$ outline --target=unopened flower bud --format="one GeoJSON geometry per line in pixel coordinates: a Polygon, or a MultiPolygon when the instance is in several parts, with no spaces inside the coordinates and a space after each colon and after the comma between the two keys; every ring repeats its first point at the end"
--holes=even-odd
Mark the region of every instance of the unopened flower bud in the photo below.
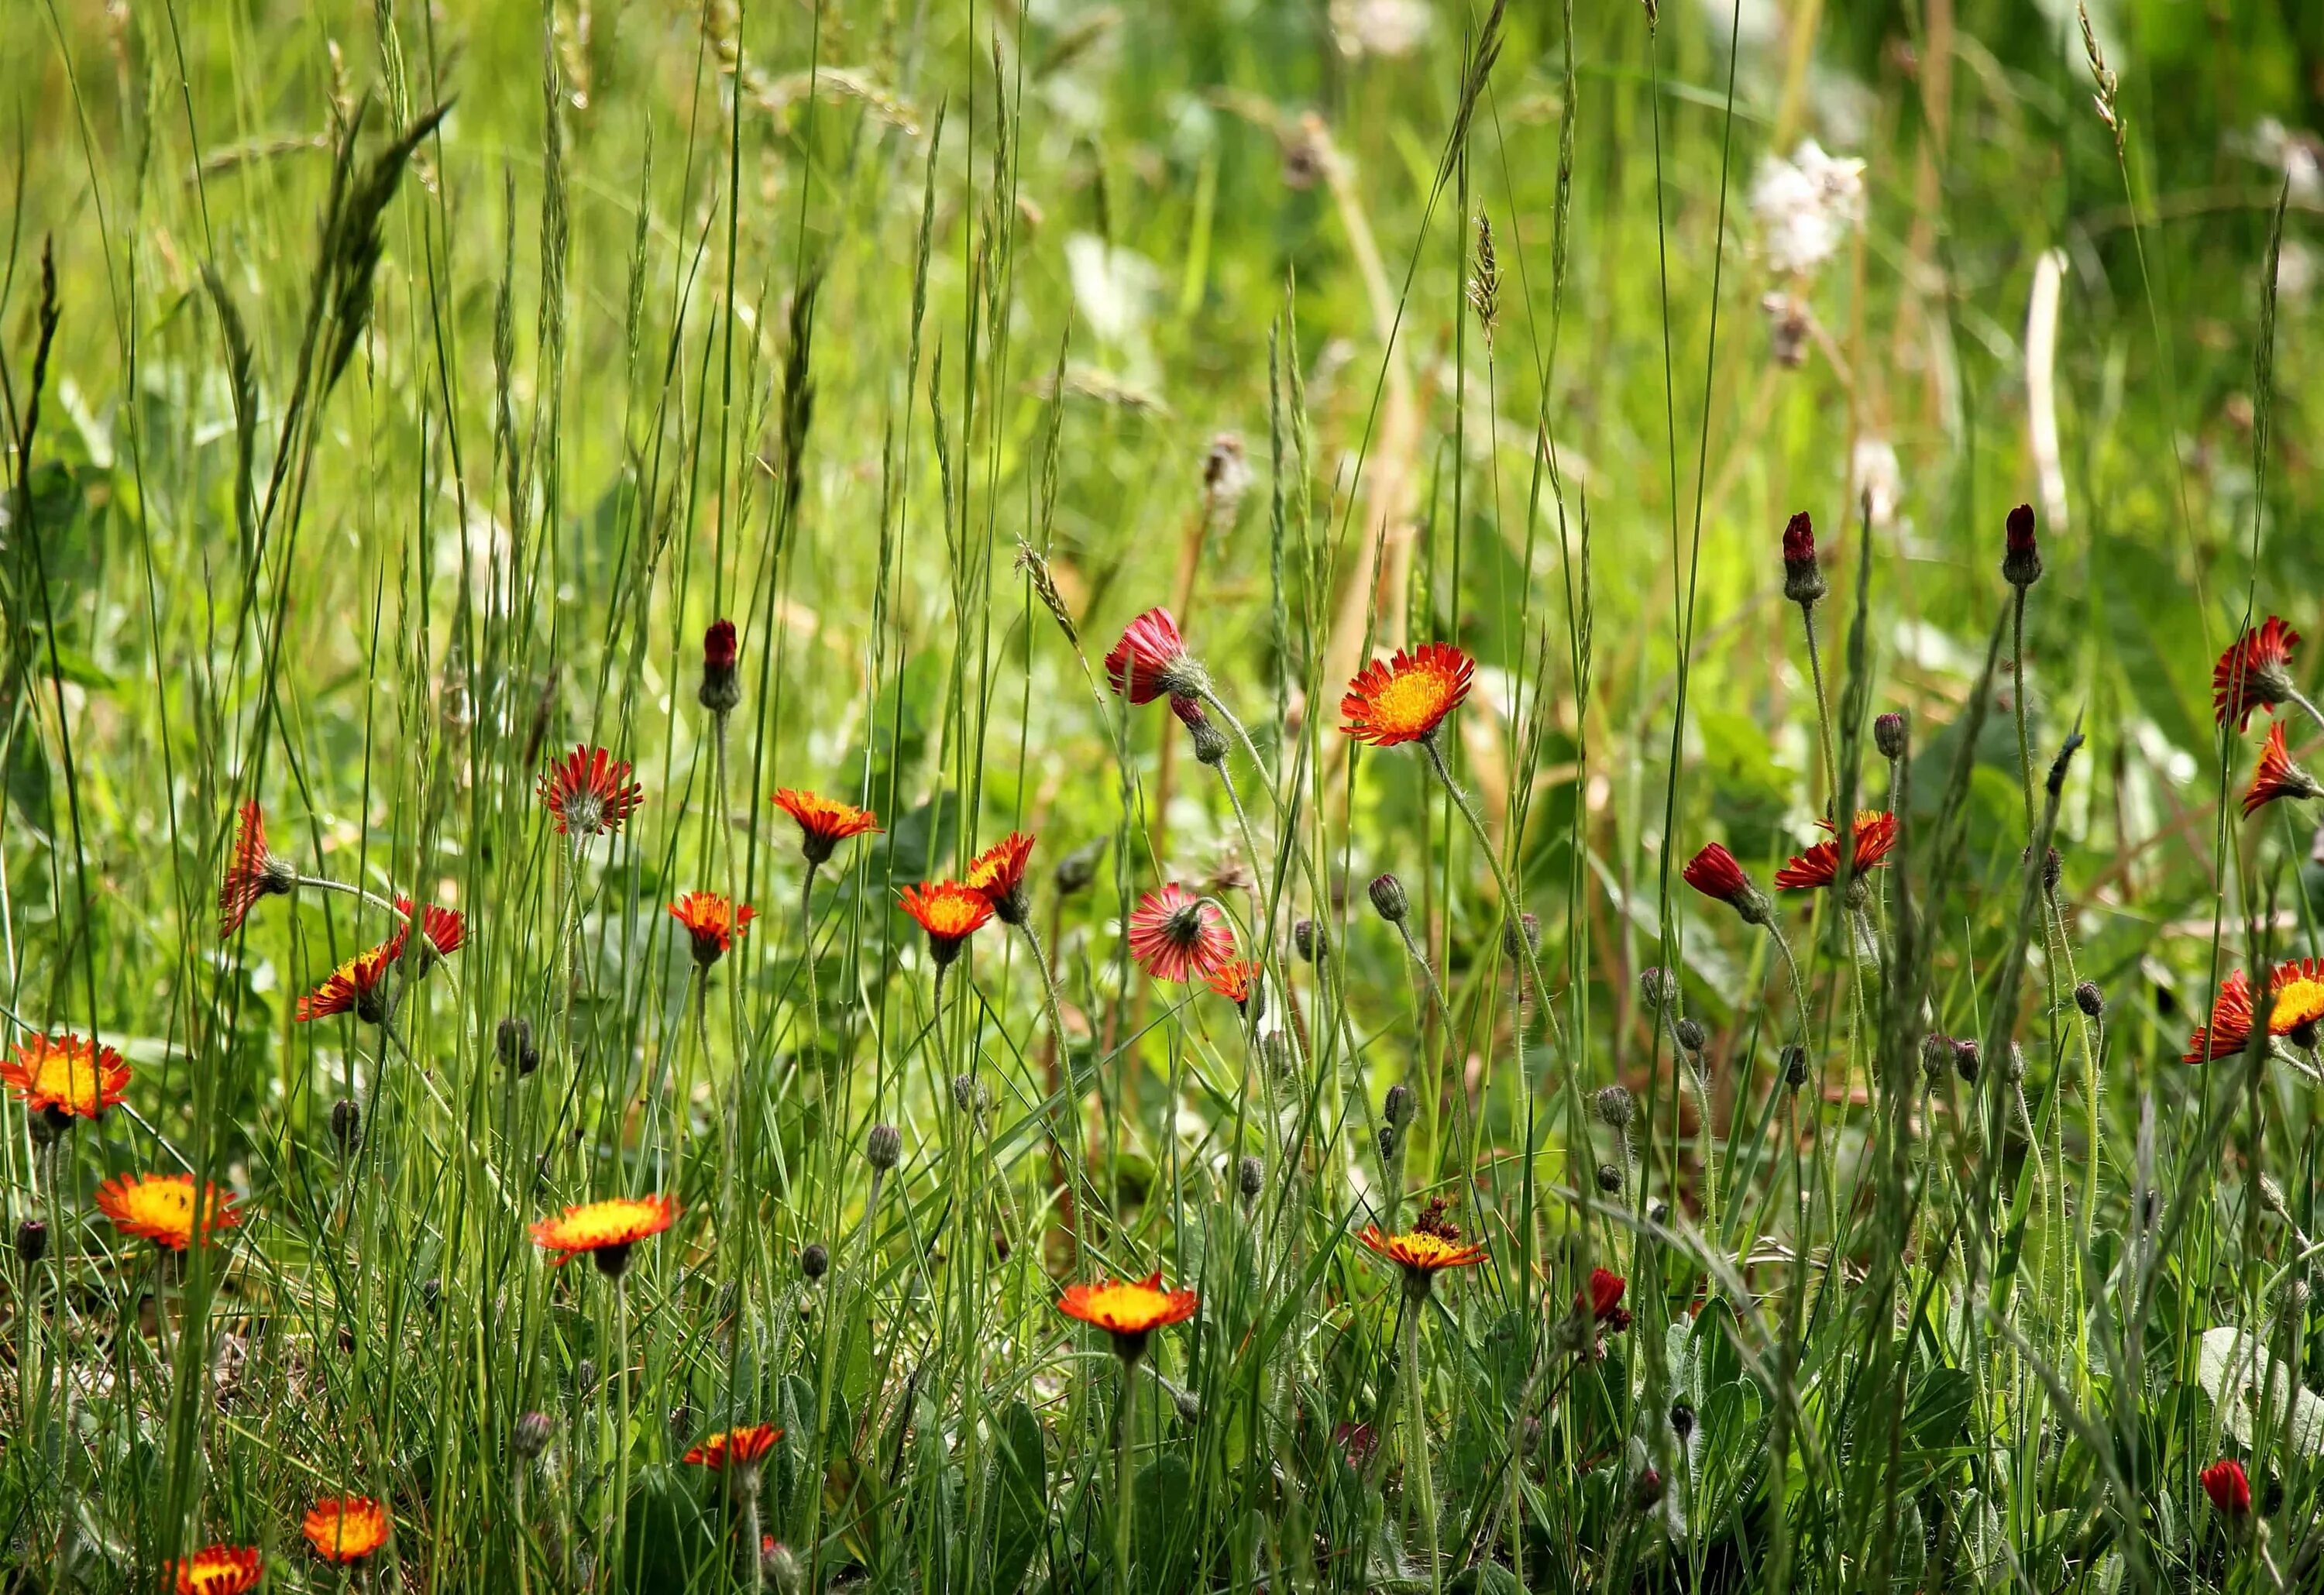
{"type": "Polygon", "coordinates": [[[1259,1194],[1264,1181],[1264,1169],[1260,1159],[1255,1156],[1246,1155],[1239,1160],[1237,1169],[1239,1192],[1247,1208],[1259,1194]]]}
{"type": "Polygon", "coordinates": [[[1376,1136],[1379,1158],[1383,1164],[1392,1163],[1396,1156],[1398,1140],[1398,1132],[1393,1126],[1382,1126],[1376,1136]]]}
{"type": "Polygon", "coordinates": [[[2001,567],[2006,582],[2021,590],[2031,586],[2041,577],[2043,567],[2038,549],[2034,514],[2030,504],[2021,504],[2009,512],[2006,521],[2005,557],[2001,567]]]}
{"type": "Polygon", "coordinates": [[[520,1017],[505,1017],[499,1021],[495,1036],[495,1050],[500,1060],[505,1066],[520,1066],[522,1054],[532,1045],[530,1022],[520,1017]]]}
{"type": "Polygon", "coordinates": [[[1514,963],[1520,962],[1525,952],[1537,953],[1540,945],[1540,927],[1537,917],[1530,911],[1523,912],[1515,919],[1505,923],[1503,929],[1503,946],[1505,954],[1514,963]]]}
{"type": "Polygon", "coordinates": [[[1678,981],[1668,971],[1659,966],[1649,966],[1641,973],[1640,982],[1642,994],[1650,1011],[1658,1014],[1675,1002],[1679,995],[1678,981]]]}
{"type": "Polygon", "coordinates": [[[702,706],[723,717],[738,705],[740,694],[737,667],[738,648],[735,627],[730,620],[722,619],[713,622],[705,634],[703,674],[697,696],[702,706]]]}
{"type": "Polygon", "coordinates": [[[420,1294],[423,1308],[431,1317],[439,1313],[442,1298],[442,1282],[439,1277],[432,1276],[421,1282],[420,1294]]]}
{"type": "Polygon", "coordinates": [[[28,1219],[20,1223],[15,1239],[15,1249],[21,1262],[28,1268],[37,1265],[46,1254],[48,1244],[48,1229],[42,1221],[28,1219]]]}
{"type": "Polygon", "coordinates": [[[2093,981],[2084,980],[2074,988],[2074,1000],[2077,1007],[2085,1017],[2094,1020],[2102,1019],[2106,1002],[2101,988],[2093,981]]]}
{"type": "Polygon", "coordinates": [[[883,1172],[894,1168],[901,1158],[901,1135],[893,1124],[881,1123],[872,1127],[866,1138],[864,1154],[867,1160],[875,1170],[883,1172]]]}
{"type": "Polygon", "coordinates": [[[1955,1041],[1953,1046],[1955,1068],[1965,1083],[1974,1083],[1978,1079],[1981,1064],[1981,1048],[1975,1039],[1962,1038],[1955,1041]]]}
{"type": "Polygon", "coordinates": [[[955,1075],[951,1083],[952,1095],[956,1110],[964,1113],[973,1111],[978,1107],[979,1083],[973,1074],[964,1072],[955,1075]]]}
{"type": "Polygon", "coordinates": [[[1877,716],[1874,723],[1874,737],[1876,747],[1883,757],[1892,761],[1903,757],[1908,747],[1908,724],[1905,715],[1901,712],[1892,711],[1877,716]]]}
{"type": "Polygon", "coordinates": [[[1784,568],[1784,595],[1787,601],[1810,608],[1826,595],[1828,586],[1818,562],[1812,520],[1806,511],[1793,514],[1783,534],[1783,554],[1784,568]]]}
{"type": "Polygon", "coordinates": [[[547,1447],[552,1433],[552,1421],[547,1414],[540,1411],[528,1411],[518,1419],[512,1433],[512,1448],[519,1458],[529,1461],[539,1458],[547,1447]]]}
{"type": "Polygon", "coordinates": [[[1634,1101],[1630,1093],[1618,1083],[1602,1088],[1595,1094],[1594,1104],[1596,1114],[1604,1124],[1618,1130],[1626,1129],[1634,1116],[1634,1101]]]}
{"type": "Polygon", "coordinates": [[[1920,1048],[1920,1061],[1924,1076],[1932,1084],[1941,1079],[1946,1068],[1951,1064],[1954,1054],[1954,1044],[1950,1037],[1933,1031],[1924,1036],[1920,1048]]]}
{"type": "Polygon", "coordinates": [[[1302,917],[1293,925],[1293,945],[1299,957],[1305,962],[1314,963],[1324,954],[1326,944],[1323,927],[1311,918],[1302,917]]]}
{"type": "Polygon", "coordinates": [[[798,1260],[802,1275],[810,1284],[818,1281],[828,1271],[829,1260],[827,1249],[821,1242],[811,1242],[800,1250],[798,1260]]]}
{"type": "Polygon", "coordinates": [[[1190,1428],[1199,1424],[1201,1414],[1200,1399],[1190,1390],[1175,1388],[1171,1391],[1174,1408],[1181,1423],[1190,1428]]]}
{"type": "Polygon", "coordinates": [[[1684,1018],[1678,1020],[1674,1028],[1679,1045],[1690,1054],[1700,1054],[1706,1045],[1707,1037],[1702,1026],[1692,1018],[1684,1018]]]}
{"type": "Polygon", "coordinates": [[[1597,1166],[1595,1177],[1598,1186],[1602,1193],[1611,1194],[1620,1191],[1624,1183],[1621,1170],[1615,1164],[1604,1163],[1597,1166]]]}
{"type": "Polygon", "coordinates": [[[1385,872],[1372,879],[1367,890],[1373,908],[1381,918],[1392,924],[1399,924],[1406,918],[1409,907],[1406,894],[1401,883],[1394,874],[1385,872]]]}
{"type": "Polygon", "coordinates": [[[1809,1060],[1805,1048],[1798,1044],[1788,1044],[1783,1047],[1780,1055],[1784,1082],[1788,1086],[1795,1091],[1804,1087],[1808,1082],[1810,1072],[1809,1060]]]}
{"type": "Polygon", "coordinates": [[[784,1542],[768,1537],[762,1543],[761,1553],[761,1572],[766,1581],[781,1595],[792,1595],[798,1587],[801,1571],[798,1557],[784,1542]]]}
{"type": "Polygon", "coordinates": [[[343,1098],[335,1102],[330,1117],[331,1132],[343,1157],[352,1151],[359,1133],[361,1114],[359,1107],[353,1100],[343,1098]]]}
{"type": "Polygon", "coordinates": [[[1087,890],[1093,883],[1108,840],[1102,837],[1065,855],[1055,867],[1054,879],[1059,897],[1071,897],[1087,890]]]}
{"type": "Polygon", "coordinates": [[[2022,1083],[2026,1072],[2025,1059],[2021,1047],[2014,1039],[2009,1046],[2005,1064],[2005,1080],[2013,1085],[2022,1083]]]}
{"type": "Polygon", "coordinates": [[[1389,1087],[1385,1096],[1383,1109],[1385,1118],[1391,1126],[1400,1129],[1412,1120],[1415,1110],[1413,1093],[1408,1086],[1400,1083],[1389,1087]]]}
{"type": "Polygon", "coordinates": [[[1689,1439],[1695,1426],[1696,1414],[1692,1406],[1683,1400],[1673,1404],[1669,1411],[1669,1420],[1674,1432],[1683,1444],[1689,1439]]]}
{"type": "Polygon", "coordinates": [[[1634,1505],[1642,1511],[1652,1507],[1661,1501],[1664,1492],[1664,1483],[1657,1471],[1650,1466],[1642,1471],[1636,1480],[1633,1489],[1634,1505]]]}

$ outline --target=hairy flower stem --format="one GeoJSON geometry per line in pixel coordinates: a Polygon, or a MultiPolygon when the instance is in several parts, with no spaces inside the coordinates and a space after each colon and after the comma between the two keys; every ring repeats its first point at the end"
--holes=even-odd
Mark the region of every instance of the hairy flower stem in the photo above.
{"type": "Polygon", "coordinates": [[[626,1526],[631,1445],[630,1331],[624,1279],[618,1276],[612,1281],[613,1314],[614,1323],[616,1425],[614,1438],[614,1468],[615,1491],[612,1504],[612,1523],[606,1537],[613,1548],[613,1564],[617,1570],[623,1565],[623,1540],[626,1526]]]}
{"type": "Polygon", "coordinates": [[[394,903],[362,887],[319,877],[299,875],[293,878],[298,886],[334,891],[357,898],[364,902],[386,913],[401,923],[410,924],[411,917],[394,903]]]}
{"type": "Polygon", "coordinates": [[[739,1477],[742,1488],[745,1539],[744,1551],[750,1572],[750,1587],[753,1595],[758,1595],[763,1587],[763,1560],[761,1554],[761,1527],[760,1498],[760,1477],[756,1468],[742,1470],[739,1477]]]}
{"type": "Polygon", "coordinates": [[[2016,585],[2013,590],[2012,622],[2012,649],[2013,710],[2020,761],[2020,772],[2024,817],[2029,847],[2034,836],[2036,818],[2024,690],[2023,632],[2027,588],[2016,585]]]}
{"type": "Polygon", "coordinates": [[[1418,1290],[1407,1289],[1402,1336],[1407,1401],[1406,1447],[1407,1485],[1422,1523],[1432,1592],[1442,1590],[1442,1565],[1438,1524],[1427,1437],[1425,1383],[1423,1375],[1419,1318],[1425,1298],[1425,1286],[1418,1290]]]}
{"type": "Polygon", "coordinates": [[[1801,610],[1817,711],[1819,732],[1819,747],[1825,779],[1828,802],[1837,802],[1839,789],[1828,697],[1812,604],[1802,604],[1801,610]]]}
{"type": "Polygon", "coordinates": [[[1134,1379],[1138,1359],[1130,1355],[1120,1358],[1120,1379],[1113,1421],[1115,1488],[1114,1555],[1119,1590],[1124,1595],[1131,1595],[1133,1589],[1131,1561],[1131,1452],[1130,1435],[1134,1379]]]}

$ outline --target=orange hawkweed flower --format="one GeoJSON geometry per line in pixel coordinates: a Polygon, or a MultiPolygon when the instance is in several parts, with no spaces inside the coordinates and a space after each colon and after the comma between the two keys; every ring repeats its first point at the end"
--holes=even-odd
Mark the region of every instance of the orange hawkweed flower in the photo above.
{"type": "Polygon", "coordinates": [[[1369,1223],[1357,1236],[1359,1242],[1376,1254],[1399,1266],[1407,1292],[1416,1296],[1427,1295],[1437,1274],[1451,1269],[1473,1266],[1487,1256],[1486,1248],[1417,1229],[1400,1234],[1389,1234],[1369,1223]]]}
{"type": "Polygon", "coordinates": [[[1167,1290],[1162,1287],[1159,1269],[1140,1281],[1106,1279],[1094,1284],[1079,1283],[1067,1287],[1056,1305],[1066,1315],[1107,1331],[1112,1338],[1115,1352],[1126,1362],[1135,1362],[1144,1352],[1148,1336],[1156,1329],[1183,1322],[1194,1316],[1200,1304],[1197,1293],[1191,1289],[1167,1290]]]}
{"type": "Polygon", "coordinates": [[[2324,796],[2324,787],[2289,757],[2283,724],[2281,720],[2272,723],[2250,787],[2241,800],[2243,815],[2247,818],[2267,804],[2280,798],[2313,799],[2324,796]]]}
{"type": "Polygon", "coordinates": [[[685,1452],[683,1461],[715,1469],[736,1467],[753,1471],[785,1433],[781,1428],[764,1423],[717,1432],[685,1452]]]}
{"type": "Polygon", "coordinates": [[[945,880],[906,888],[900,895],[900,906],[927,933],[931,956],[939,971],[953,961],[972,935],[993,918],[993,906],[984,893],[967,884],[945,880]]]}
{"type": "Polygon", "coordinates": [[[1234,938],[1221,908],[1174,881],[1143,896],[1129,919],[1128,936],[1130,952],[1151,979],[1182,983],[1197,975],[1206,978],[1234,955],[1234,938]]]}
{"type": "Polygon", "coordinates": [[[54,1037],[33,1036],[17,1043],[13,1059],[0,1063],[0,1078],[23,1102],[28,1111],[45,1111],[56,1128],[66,1128],[74,1118],[95,1120],[122,1100],[131,1072],[116,1050],[71,1034],[54,1037]]]}
{"type": "Polygon", "coordinates": [[[1627,1278],[1602,1268],[1593,1268],[1584,1292],[1577,1295],[1576,1311],[1586,1309],[1593,1321],[1607,1326],[1610,1332],[1620,1332],[1629,1327],[1633,1316],[1621,1304],[1627,1290],[1627,1278]]]}
{"type": "Polygon", "coordinates": [[[588,1254],[601,1273],[617,1279],[628,1265],[632,1249],[637,1242],[669,1230],[677,1213],[677,1204],[668,1196],[657,1194],[641,1198],[613,1198],[569,1206],[556,1216],[533,1222],[530,1230],[537,1244],[557,1254],[552,1264],[560,1268],[579,1255],[588,1254]]]}
{"type": "Polygon", "coordinates": [[[1032,835],[1014,831],[971,861],[966,876],[967,884],[988,898],[996,917],[1010,926],[1023,925],[1029,905],[1024,880],[1036,838],[1032,835]]]}
{"type": "Polygon", "coordinates": [[[168,1565],[177,1595],[240,1595],[257,1587],[263,1574],[263,1557],[259,1548],[215,1544],[197,1551],[187,1559],[168,1565]]]}
{"type": "Polygon", "coordinates": [[[218,898],[221,939],[231,936],[242,926],[251,908],[262,896],[290,894],[296,888],[295,867],[269,853],[260,806],[254,798],[244,802],[237,810],[235,831],[218,898]]]}
{"type": "Polygon", "coordinates": [[[2251,1512],[2252,1492],[2246,1471],[2236,1460],[2221,1458],[2201,1471],[2199,1477],[2207,1496],[2217,1511],[2228,1517],[2240,1517],[2251,1512]]]}
{"type": "Polygon", "coordinates": [[[578,743],[568,756],[543,770],[536,792],[554,818],[558,833],[587,838],[620,831],[623,823],[642,803],[642,786],[632,780],[632,766],[626,761],[613,761],[605,750],[578,743]]]}
{"type": "Polygon", "coordinates": [[[1342,700],[1343,733],[1358,741],[1380,748],[1433,738],[1444,718],[1467,697],[1472,685],[1474,661],[1462,649],[1435,641],[1411,652],[1400,650],[1388,661],[1372,660],[1351,680],[1342,700]]]}
{"type": "Polygon", "coordinates": [[[1701,848],[1682,869],[1682,879],[1698,892],[1730,906],[1748,925],[1766,925],[1770,908],[1766,899],[1759,892],[1729,849],[1714,842],[1701,848]]]}
{"type": "Polygon", "coordinates": [[[1114,692],[1140,705],[1164,696],[1201,697],[1209,687],[1203,668],[1189,655],[1173,616],[1167,609],[1157,606],[1133,619],[1104,659],[1105,673],[1114,692]]]}
{"type": "Polygon", "coordinates": [[[401,936],[344,962],[315,991],[299,999],[294,1012],[295,1020],[300,1023],[352,1010],[362,1020],[375,1024],[383,1022],[388,1014],[388,978],[401,952],[401,936]]]}
{"type": "Polygon", "coordinates": [[[744,933],[756,914],[747,904],[736,909],[723,894],[699,890],[687,893],[669,907],[669,912],[683,925],[691,937],[693,955],[697,963],[706,968],[731,949],[733,939],[744,933]]]}
{"type": "Polygon", "coordinates": [[[198,1221],[194,1177],[189,1174],[149,1174],[116,1176],[101,1185],[96,1194],[97,1205],[124,1235],[152,1240],[171,1250],[186,1251],[195,1238],[197,1226],[206,1244],[216,1231],[240,1225],[233,1194],[214,1185],[205,1185],[198,1221]]]}
{"type": "Polygon", "coordinates": [[[2256,630],[2246,629],[2216,662],[2213,676],[2214,719],[2222,725],[2233,718],[2239,733],[2246,729],[2251,714],[2262,708],[2272,710],[2292,697],[2295,690],[2289,669],[2291,657],[2301,636],[2272,614],[2256,630]]]}
{"type": "Polygon", "coordinates": [[[392,1524],[388,1511],[377,1501],[367,1497],[349,1496],[320,1499],[303,1517],[301,1532],[318,1556],[337,1566],[364,1562],[385,1545],[392,1524]]]}
{"type": "Polygon", "coordinates": [[[2243,970],[2232,972],[2223,982],[2207,1024],[2195,1029],[2181,1061],[2192,1064],[2239,1056],[2246,1047],[2255,1018],[2248,978],[2243,970]]]}
{"type": "Polygon", "coordinates": [[[2280,964],[2272,973],[2269,985],[2272,1000],[2268,1027],[2271,1036],[2284,1036],[2304,1049],[2315,1046],[2319,1021],[2324,1021],[2324,959],[2305,959],[2280,964]]]}
{"type": "Polygon", "coordinates": [[[802,854],[812,867],[827,861],[840,842],[864,834],[880,832],[873,812],[815,794],[783,788],[773,794],[770,801],[793,817],[802,830],[802,854]]]}
{"type": "MultiPolygon", "coordinates": [[[[1897,823],[1894,814],[1868,810],[1858,812],[1852,825],[1853,877],[1860,878],[1870,869],[1880,866],[1895,844],[1897,823]]],[[[1816,844],[1804,854],[1793,857],[1774,877],[1777,888],[1788,890],[1804,890],[1830,886],[1837,880],[1840,867],[1840,845],[1836,840],[1816,844]]],[[[1837,833],[1831,821],[1818,820],[1820,827],[1837,833]]]]}
{"type": "Polygon", "coordinates": [[[1231,1000],[1240,1008],[1246,1008],[1254,994],[1261,990],[1262,965],[1252,960],[1238,957],[1224,962],[1208,974],[1207,983],[1212,991],[1231,1000]]]}

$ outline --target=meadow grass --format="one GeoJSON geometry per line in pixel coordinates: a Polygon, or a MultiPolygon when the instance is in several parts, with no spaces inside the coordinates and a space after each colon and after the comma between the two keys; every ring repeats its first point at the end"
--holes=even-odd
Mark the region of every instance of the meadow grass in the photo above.
{"type": "Polygon", "coordinates": [[[0,955],[5,956],[0,1590],[2304,1590],[2324,1588],[2324,1319],[2311,1301],[2324,1065],[2308,657],[2264,624],[2324,625],[2308,429],[2324,41],[2293,8],[2223,3],[2201,37],[2171,7],[1315,4],[218,5],[0,8],[9,226],[0,279],[0,955]]]}

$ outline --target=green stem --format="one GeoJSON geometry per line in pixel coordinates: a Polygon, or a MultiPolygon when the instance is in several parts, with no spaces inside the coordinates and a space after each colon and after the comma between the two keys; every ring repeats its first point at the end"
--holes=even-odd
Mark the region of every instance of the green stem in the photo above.
{"type": "Polygon", "coordinates": [[[1802,604],[1801,608],[1817,709],[1821,755],[1825,778],[1828,802],[1836,802],[1839,791],[1827,693],[1811,604],[1802,604]]]}
{"type": "Polygon", "coordinates": [[[1115,1492],[1114,1550],[1119,1590],[1121,1595],[1130,1595],[1133,1589],[1131,1563],[1131,1506],[1130,1418],[1137,1359],[1124,1356],[1120,1368],[1121,1377],[1114,1416],[1115,1492]]]}
{"type": "Polygon", "coordinates": [[[1422,1524],[1428,1561],[1428,1580],[1432,1591],[1442,1591],[1442,1570],[1438,1525],[1427,1437],[1425,1387],[1422,1373],[1419,1318],[1425,1297],[1408,1291],[1403,1319],[1404,1358],[1407,1389],[1406,1477],[1422,1524]]]}

